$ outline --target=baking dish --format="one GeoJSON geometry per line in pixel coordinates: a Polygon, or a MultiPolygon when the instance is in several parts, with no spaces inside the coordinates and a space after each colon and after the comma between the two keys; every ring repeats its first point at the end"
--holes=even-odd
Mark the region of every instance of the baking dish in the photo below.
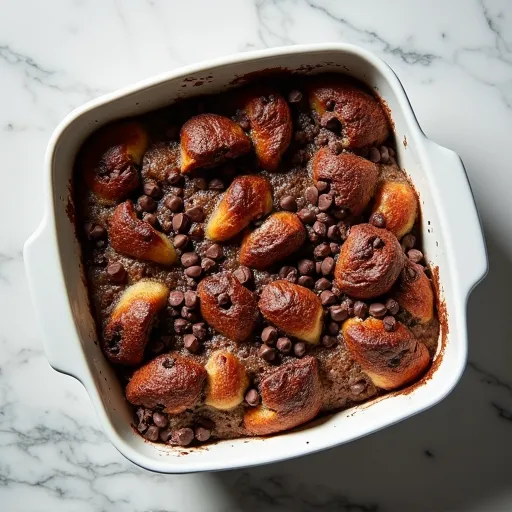
{"type": "Polygon", "coordinates": [[[487,272],[487,259],[481,227],[469,184],[461,160],[455,153],[428,140],[421,131],[398,78],[386,64],[368,51],[344,43],[287,47],[237,55],[179,69],[99,98],[72,112],[56,129],[49,142],[45,164],[45,211],[42,223],[24,246],[24,255],[29,284],[42,332],[45,351],[52,368],[81,380],[89,394],[109,439],[120,452],[136,464],[154,471],[180,473],[236,468],[281,460],[317,451],[347,442],[385,427],[430,407],[446,396],[455,385],[464,370],[467,350],[466,307],[468,294],[487,272]],[[80,261],[80,250],[75,234],[70,187],[74,158],[80,146],[91,132],[113,120],[144,113],[170,104],[176,100],[200,94],[219,92],[243,82],[243,77],[276,68],[307,74],[331,71],[344,72],[370,85],[386,103],[393,119],[399,163],[410,176],[419,194],[422,210],[423,248],[438,280],[444,323],[441,342],[431,373],[406,393],[393,393],[356,407],[323,417],[300,429],[265,439],[246,439],[227,440],[196,449],[175,449],[147,442],[131,428],[132,414],[115,374],[99,348],[80,261]]]}

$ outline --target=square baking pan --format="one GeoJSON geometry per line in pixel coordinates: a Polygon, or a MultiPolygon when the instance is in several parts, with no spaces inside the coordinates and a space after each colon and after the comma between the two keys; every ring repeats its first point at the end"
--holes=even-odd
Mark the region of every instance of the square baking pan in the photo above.
{"type": "Polygon", "coordinates": [[[109,439],[122,454],[139,466],[159,472],[181,473],[239,468],[282,460],[333,447],[371,433],[426,409],[441,400],[453,389],[464,369],[467,353],[466,305],[469,293],[487,272],[486,250],[477,211],[463,164],[457,154],[427,139],[420,128],[400,82],[388,65],[366,50],[345,43],[286,47],[236,55],[181,68],[122,89],[92,101],[69,114],[56,129],[50,140],[46,154],[44,187],[45,209],[43,221],[23,247],[26,270],[47,357],[52,367],[81,381],[87,390],[109,439]],[[367,84],[387,104],[393,121],[398,163],[411,178],[420,197],[424,252],[437,280],[442,322],[439,346],[431,371],[417,384],[403,392],[395,392],[357,406],[319,418],[301,428],[268,438],[244,438],[220,441],[200,448],[174,448],[146,441],[132,429],[132,411],[113,370],[101,352],[90,310],[79,245],[75,232],[70,184],[76,155],[84,140],[99,127],[115,120],[143,114],[195,95],[223,92],[243,82],[245,77],[275,69],[309,75],[327,72],[339,72],[350,75],[367,84]]]}

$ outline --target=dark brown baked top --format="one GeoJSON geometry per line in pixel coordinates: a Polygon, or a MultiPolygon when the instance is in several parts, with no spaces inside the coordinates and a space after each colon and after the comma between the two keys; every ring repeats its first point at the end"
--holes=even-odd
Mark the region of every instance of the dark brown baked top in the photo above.
{"type": "Polygon", "coordinates": [[[436,350],[439,331],[434,291],[421,247],[416,193],[397,163],[386,109],[363,85],[341,75],[309,77],[286,75],[259,81],[221,95],[193,98],[156,112],[103,127],[88,139],[76,158],[74,188],[78,227],[91,302],[104,354],[114,366],[135,413],[135,427],[149,441],[185,446],[217,439],[277,433],[305,423],[321,413],[342,409],[418,380],[425,373],[436,350]]]}

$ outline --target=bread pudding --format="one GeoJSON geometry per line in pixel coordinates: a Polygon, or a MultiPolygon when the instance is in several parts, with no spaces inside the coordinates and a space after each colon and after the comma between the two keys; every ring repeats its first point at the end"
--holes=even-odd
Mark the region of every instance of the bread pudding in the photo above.
{"type": "Polygon", "coordinates": [[[77,224],[90,300],[103,353],[114,367],[134,412],[134,428],[149,441],[178,446],[194,446],[220,439],[273,434],[302,425],[317,416],[352,406],[419,380],[427,371],[437,347],[439,331],[435,292],[421,246],[420,207],[416,191],[397,161],[391,121],[386,106],[363,85],[341,74],[307,77],[288,75],[267,77],[221,94],[193,98],[145,115],[104,126],[87,139],[76,158],[73,189],[77,224]]]}

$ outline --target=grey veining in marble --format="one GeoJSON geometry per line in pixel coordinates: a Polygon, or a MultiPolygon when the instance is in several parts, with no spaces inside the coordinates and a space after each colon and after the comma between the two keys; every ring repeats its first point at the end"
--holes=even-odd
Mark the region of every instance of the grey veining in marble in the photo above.
{"type": "Polygon", "coordinates": [[[284,511],[346,511],[491,512],[512,511],[512,336],[509,292],[512,288],[512,178],[510,153],[512,138],[512,3],[507,0],[362,1],[310,0],[127,1],[107,0],[0,1],[0,136],[2,189],[0,239],[0,511],[175,511],[179,512],[284,511]],[[25,279],[21,250],[24,241],[36,228],[42,216],[42,163],[46,144],[55,126],[71,109],[96,96],[170,68],[229,53],[273,46],[324,41],[344,41],[364,46],[384,58],[397,72],[407,91],[422,128],[430,138],[458,152],[465,163],[482,219],[489,249],[490,273],[469,301],[470,361],[461,382],[450,396],[431,410],[359,441],[309,457],[243,471],[201,475],[167,476],[148,473],[127,462],[105,439],[86,394],[78,382],[51,370],[43,354],[25,279]]]}

